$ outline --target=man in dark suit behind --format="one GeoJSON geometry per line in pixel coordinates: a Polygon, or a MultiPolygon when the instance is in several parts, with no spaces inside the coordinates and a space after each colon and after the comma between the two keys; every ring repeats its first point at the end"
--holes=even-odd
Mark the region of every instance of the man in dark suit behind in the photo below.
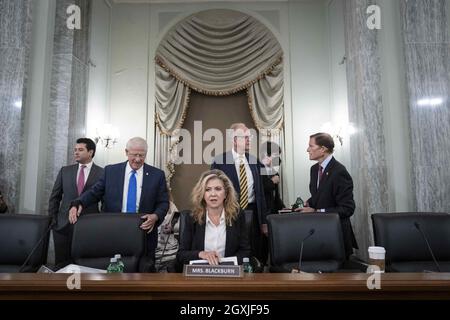
{"type": "Polygon", "coordinates": [[[276,142],[269,142],[262,144],[260,151],[260,157],[261,161],[264,166],[262,177],[262,181],[264,189],[264,192],[268,214],[278,214],[278,210],[285,208],[285,205],[284,205],[280,195],[280,181],[279,170],[281,162],[281,149],[276,142]]]}
{"type": "Polygon", "coordinates": [[[306,212],[325,212],[338,213],[340,218],[343,233],[345,249],[347,259],[353,252],[353,248],[358,248],[350,220],[355,210],[355,203],[353,197],[353,182],[351,177],[345,167],[332,156],[334,149],[334,142],[332,137],[326,133],[318,133],[310,136],[309,146],[307,150],[310,159],[319,162],[311,167],[310,174],[310,183],[309,187],[311,196],[307,201],[304,208],[297,209],[297,211],[306,212]]]}
{"type": "MultiPolygon", "coordinates": [[[[79,138],[76,142],[74,150],[74,157],[77,164],[66,166],[61,168],[58,174],[51,193],[49,201],[49,215],[52,216],[55,224],[53,228],[53,234],[55,249],[55,266],[69,260],[71,256],[70,252],[73,226],[69,224],[68,215],[71,202],[85,192],[99,180],[103,173],[103,168],[94,164],[92,160],[95,155],[96,147],[95,143],[91,139],[85,138],[79,138]]],[[[99,213],[98,202],[94,202],[83,210],[83,213],[99,213]]]]}
{"type": "Polygon", "coordinates": [[[125,151],[128,161],[121,163],[106,166],[103,176],[100,179],[91,189],[73,202],[69,214],[69,220],[72,224],[76,223],[77,219],[83,208],[99,201],[102,200],[103,204],[102,212],[109,212],[142,213],[143,222],[139,228],[147,232],[147,250],[146,255],[154,261],[155,250],[157,245],[158,227],[164,219],[169,207],[169,201],[165,176],[163,171],[144,163],[148,149],[147,142],[142,138],[136,137],[128,140],[125,151]]]}
{"type": "Polygon", "coordinates": [[[214,160],[210,169],[218,169],[224,172],[232,182],[235,190],[236,190],[241,208],[245,210],[253,210],[253,233],[249,238],[251,239],[252,255],[257,257],[263,264],[267,259],[267,249],[263,242],[267,240],[267,225],[266,216],[267,214],[261,175],[262,164],[256,158],[249,154],[251,136],[250,131],[243,123],[234,123],[228,131],[232,132],[233,146],[232,150],[218,156],[214,160]],[[246,194],[242,194],[240,180],[240,165],[242,161],[245,169],[245,174],[247,185],[247,190],[246,194]]]}

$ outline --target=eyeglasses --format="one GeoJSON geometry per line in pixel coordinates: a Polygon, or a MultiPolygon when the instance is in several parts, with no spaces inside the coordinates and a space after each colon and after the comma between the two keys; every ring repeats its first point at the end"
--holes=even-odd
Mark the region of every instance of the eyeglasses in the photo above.
{"type": "Polygon", "coordinates": [[[127,156],[134,158],[140,158],[144,159],[146,156],[146,154],[132,153],[127,153],[127,156]]]}
{"type": "Polygon", "coordinates": [[[251,135],[235,135],[236,138],[244,138],[250,140],[254,139],[253,138],[253,136],[251,135]]]}

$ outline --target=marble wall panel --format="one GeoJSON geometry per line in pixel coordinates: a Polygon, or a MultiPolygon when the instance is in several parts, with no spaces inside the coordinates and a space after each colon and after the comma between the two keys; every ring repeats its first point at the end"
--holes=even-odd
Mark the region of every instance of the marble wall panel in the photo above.
{"type": "Polygon", "coordinates": [[[444,0],[428,0],[406,1],[401,1],[402,31],[404,45],[406,77],[407,81],[409,116],[411,144],[412,183],[415,209],[422,211],[437,211],[450,212],[450,173],[446,169],[450,155],[450,92],[450,53],[448,3],[444,0]]]}
{"type": "Polygon", "coordinates": [[[381,78],[380,61],[378,52],[377,31],[368,29],[366,23],[366,8],[374,1],[356,0],[345,1],[345,19],[348,93],[349,121],[357,127],[357,133],[350,138],[351,164],[350,172],[354,180],[354,193],[356,208],[353,218],[353,224],[360,249],[358,253],[362,258],[367,258],[367,247],[373,243],[370,214],[378,212],[386,212],[388,207],[388,188],[383,121],[383,104],[380,84],[381,78]]]}
{"type": "MultiPolygon", "coordinates": [[[[56,13],[51,83],[50,106],[48,120],[48,160],[46,166],[44,186],[44,198],[48,199],[57,175],[61,167],[73,163],[73,147],[77,138],[85,135],[86,105],[88,77],[88,58],[89,12],[91,7],[90,0],[83,0],[75,1],[63,0],[57,2],[56,13]],[[80,30],[71,30],[67,28],[66,20],[67,16],[67,7],[72,4],[77,4],[81,10],[82,25],[80,30]]],[[[45,212],[48,208],[48,201],[44,201],[41,209],[45,212]]]]}
{"type": "Polygon", "coordinates": [[[20,181],[23,152],[22,148],[24,132],[24,111],[27,107],[25,103],[26,99],[28,70],[31,41],[32,1],[28,0],[23,1],[3,0],[0,4],[0,129],[0,143],[2,147],[0,154],[0,189],[9,206],[9,212],[15,213],[20,195],[20,181]]]}

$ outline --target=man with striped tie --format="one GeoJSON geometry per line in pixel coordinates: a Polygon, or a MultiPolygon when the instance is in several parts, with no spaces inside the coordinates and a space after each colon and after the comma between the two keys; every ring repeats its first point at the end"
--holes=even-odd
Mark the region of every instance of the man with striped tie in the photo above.
{"type": "Polygon", "coordinates": [[[253,231],[251,237],[252,255],[257,257],[263,264],[267,259],[267,226],[266,215],[267,215],[261,176],[261,172],[262,164],[253,156],[249,154],[251,136],[250,131],[244,123],[236,123],[231,125],[230,129],[233,146],[232,150],[218,156],[214,160],[210,169],[217,169],[221,170],[230,178],[237,193],[240,205],[243,210],[253,210],[253,231]]]}

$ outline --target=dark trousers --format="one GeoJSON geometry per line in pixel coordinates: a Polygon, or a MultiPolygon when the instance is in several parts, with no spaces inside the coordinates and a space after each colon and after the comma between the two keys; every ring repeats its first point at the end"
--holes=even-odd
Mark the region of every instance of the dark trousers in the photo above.
{"type": "Polygon", "coordinates": [[[157,226],[155,226],[151,233],[146,233],[145,247],[144,251],[144,255],[141,259],[139,270],[141,270],[138,272],[145,272],[147,273],[156,272],[155,261],[155,255],[158,237],[158,230],[157,226]]]}
{"type": "Polygon", "coordinates": [[[266,264],[268,257],[268,238],[261,231],[261,226],[259,221],[257,209],[256,204],[251,203],[247,206],[246,210],[253,210],[253,216],[252,231],[250,237],[249,235],[250,240],[252,256],[254,256],[260,261],[262,265],[266,264]]]}
{"type": "Polygon", "coordinates": [[[71,260],[71,249],[73,230],[73,225],[69,225],[64,228],[60,230],[53,230],[53,234],[55,253],[55,266],[63,265],[71,260]]]}

